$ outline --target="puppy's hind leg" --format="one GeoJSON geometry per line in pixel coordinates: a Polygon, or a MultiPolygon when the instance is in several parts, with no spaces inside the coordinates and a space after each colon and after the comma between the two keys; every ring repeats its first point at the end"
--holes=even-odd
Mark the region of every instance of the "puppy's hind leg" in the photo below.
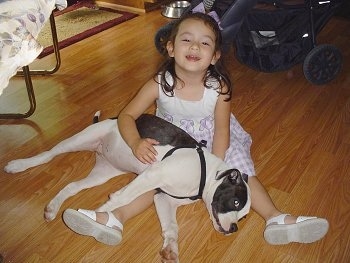
{"type": "Polygon", "coordinates": [[[96,153],[96,164],[87,177],[75,182],[73,182],[65,186],[48,204],[45,208],[44,213],[44,217],[46,221],[50,221],[55,218],[62,204],[66,200],[70,197],[75,195],[79,192],[85,189],[91,188],[95,186],[100,185],[106,182],[110,179],[124,173],[121,171],[115,168],[106,160],[100,155],[96,153]]]}
{"type": "Polygon", "coordinates": [[[4,170],[8,173],[15,173],[20,172],[32,167],[49,162],[56,156],[63,153],[80,151],[87,150],[96,150],[100,142],[100,138],[110,131],[110,127],[108,126],[114,125],[109,122],[103,122],[99,123],[89,126],[80,132],[62,141],[48,151],[43,152],[35,156],[29,158],[10,161],[5,167],[4,170]]]}

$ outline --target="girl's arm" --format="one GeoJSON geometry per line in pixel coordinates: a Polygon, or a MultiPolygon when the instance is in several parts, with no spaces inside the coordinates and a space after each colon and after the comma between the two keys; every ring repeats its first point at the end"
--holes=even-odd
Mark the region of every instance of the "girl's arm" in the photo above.
{"type": "Polygon", "coordinates": [[[153,146],[159,143],[156,140],[148,138],[142,140],[137,130],[135,120],[151,106],[155,102],[158,97],[158,85],[152,78],[143,86],[137,94],[127,105],[120,113],[118,117],[118,127],[122,137],[127,144],[131,149],[136,158],[138,158],[141,162],[146,163],[151,163],[155,161],[155,156],[157,153],[153,146]]]}
{"type": "Polygon", "coordinates": [[[212,149],[212,153],[223,160],[224,160],[226,151],[229,147],[230,137],[230,123],[231,105],[231,101],[223,101],[228,96],[224,95],[220,95],[217,101],[214,114],[214,125],[215,123],[212,149]]]}

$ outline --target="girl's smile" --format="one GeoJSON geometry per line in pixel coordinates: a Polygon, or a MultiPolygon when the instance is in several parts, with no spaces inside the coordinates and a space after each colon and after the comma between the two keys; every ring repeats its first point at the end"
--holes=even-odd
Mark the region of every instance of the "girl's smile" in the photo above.
{"type": "Polygon", "coordinates": [[[200,60],[200,57],[192,55],[188,55],[186,56],[187,60],[192,61],[194,61],[195,62],[200,60]]]}

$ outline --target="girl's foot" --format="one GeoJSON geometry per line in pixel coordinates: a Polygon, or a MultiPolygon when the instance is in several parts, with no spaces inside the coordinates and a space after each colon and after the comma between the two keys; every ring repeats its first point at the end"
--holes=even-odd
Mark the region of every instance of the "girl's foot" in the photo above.
{"type": "Polygon", "coordinates": [[[116,245],[121,242],[122,238],[122,234],[123,226],[120,222],[111,212],[107,212],[108,214],[108,220],[106,225],[101,224],[96,221],[96,213],[95,211],[80,209],[76,210],[70,209],[66,209],[63,214],[63,219],[65,223],[70,229],[79,234],[94,237],[98,241],[105,244],[110,245],[116,245]]]}
{"type": "Polygon", "coordinates": [[[287,244],[291,242],[307,243],[311,243],[319,240],[324,237],[328,230],[329,224],[327,220],[322,218],[301,216],[297,217],[295,223],[288,223],[290,214],[282,214],[267,220],[264,235],[265,240],[270,244],[274,245],[278,245],[287,244]]]}

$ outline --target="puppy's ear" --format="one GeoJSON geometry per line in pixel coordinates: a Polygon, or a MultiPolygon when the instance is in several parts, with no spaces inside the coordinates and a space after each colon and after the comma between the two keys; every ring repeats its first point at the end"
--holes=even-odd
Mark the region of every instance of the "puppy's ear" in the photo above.
{"type": "Polygon", "coordinates": [[[242,177],[245,182],[248,183],[248,175],[244,173],[242,173],[242,177]]]}
{"type": "Polygon", "coordinates": [[[231,183],[232,184],[236,185],[240,184],[241,180],[242,180],[240,171],[237,169],[232,169],[229,174],[228,177],[228,178],[231,183]]]}
{"type": "Polygon", "coordinates": [[[241,180],[242,180],[240,171],[237,169],[230,169],[228,170],[223,170],[217,171],[216,176],[216,180],[219,180],[224,177],[228,177],[226,178],[233,184],[239,184],[241,180]]]}
{"type": "Polygon", "coordinates": [[[216,178],[216,180],[220,180],[222,178],[226,176],[227,172],[227,170],[220,170],[216,172],[215,180],[216,178]]]}

